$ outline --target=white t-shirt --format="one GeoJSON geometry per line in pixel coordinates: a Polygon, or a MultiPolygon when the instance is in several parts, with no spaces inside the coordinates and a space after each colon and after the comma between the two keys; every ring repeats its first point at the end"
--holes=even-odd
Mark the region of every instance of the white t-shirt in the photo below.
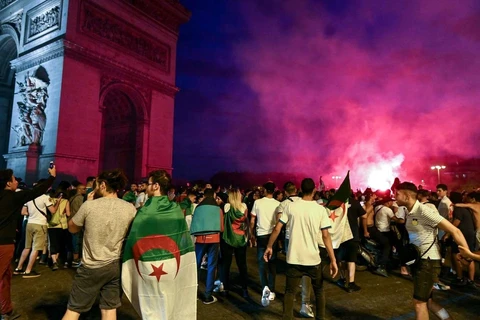
{"type": "Polygon", "coordinates": [[[272,198],[265,197],[255,201],[252,210],[251,215],[257,217],[257,225],[256,223],[257,236],[263,236],[271,234],[276,223],[276,210],[280,203],[280,202],[272,198]]]}
{"type": "MultiPolygon", "coordinates": [[[[437,226],[444,218],[435,210],[430,207],[416,201],[416,202],[411,211],[407,214],[406,228],[408,232],[410,241],[413,244],[419,247],[422,255],[432,244],[438,231],[437,226]]],[[[438,247],[438,240],[422,258],[425,259],[440,260],[441,258],[439,246],[438,247]]]]}
{"type": "Polygon", "coordinates": [[[438,211],[442,217],[448,219],[450,211],[452,211],[452,203],[450,199],[446,196],[444,196],[441,200],[438,207],[438,211]]]}
{"type": "Polygon", "coordinates": [[[395,214],[395,215],[398,219],[402,219],[405,220],[405,218],[408,213],[408,209],[404,206],[400,206],[399,205],[398,210],[395,214]]]}
{"type": "Polygon", "coordinates": [[[135,204],[135,208],[137,209],[141,208],[142,205],[145,204],[145,203],[147,199],[145,192],[141,192],[141,193],[137,195],[136,201],[135,204]]]}
{"type": "Polygon", "coordinates": [[[317,265],[321,263],[317,238],[322,229],[327,229],[331,227],[331,222],[324,207],[320,205],[315,201],[307,201],[300,199],[287,206],[281,216],[280,221],[285,224],[290,234],[290,238],[287,255],[287,263],[296,265],[311,266],[317,265]]]}
{"type": "Polygon", "coordinates": [[[43,213],[47,214],[48,207],[53,205],[50,200],[50,197],[46,195],[41,195],[35,199],[35,203],[34,205],[33,200],[28,202],[24,205],[27,209],[29,215],[28,219],[28,223],[43,225],[47,225],[47,220],[45,216],[36,209],[35,204],[43,213]]]}
{"type": "Polygon", "coordinates": [[[389,232],[390,230],[390,220],[394,215],[393,211],[389,208],[383,205],[380,205],[375,208],[376,215],[375,216],[375,224],[377,228],[380,232],[389,232]]]}
{"type": "MultiPolygon", "coordinates": [[[[290,197],[289,197],[280,203],[276,210],[276,215],[284,212],[287,206],[292,203],[302,198],[298,197],[299,196],[292,196],[290,197]]],[[[285,233],[285,238],[288,239],[290,238],[290,232],[288,228],[286,228],[285,233]]]]}

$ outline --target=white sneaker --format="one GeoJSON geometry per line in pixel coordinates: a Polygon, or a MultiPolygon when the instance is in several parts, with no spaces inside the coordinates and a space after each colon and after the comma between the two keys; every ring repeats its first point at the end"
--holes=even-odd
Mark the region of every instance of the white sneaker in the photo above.
{"type": "Polygon", "coordinates": [[[263,290],[262,295],[261,302],[262,306],[267,307],[270,303],[270,302],[269,298],[271,293],[269,288],[267,287],[269,286],[265,286],[263,290]]]}
{"type": "Polygon", "coordinates": [[[213,292],[217,293],[222,292],[224,292],[224,287],[223,283],[217,280],[214,284],[216,285],[216,286],[213,291],[213,292]],[[218,281],[218,285],[217,283],[218,281]]]}
{"type": "Polygon", "coordinates": [[[451,287],[441,282],[438,282],[433,284],[433,288],[434,290],[443,291],[447,291],[451,289],[451,287]]]}
{"type": "Polygon", "coordinates": [[[312,309],[310,305],[308,304],[302,304],[302,306],[300,312],[301,315],[308,318],[314,318],[314,314],[312,309]]]}
{"type": "Polygon", "coordinates": [[[276,294],[274,292],[270,292],[269,299],[271,301],[275,300],[276,294]]]}

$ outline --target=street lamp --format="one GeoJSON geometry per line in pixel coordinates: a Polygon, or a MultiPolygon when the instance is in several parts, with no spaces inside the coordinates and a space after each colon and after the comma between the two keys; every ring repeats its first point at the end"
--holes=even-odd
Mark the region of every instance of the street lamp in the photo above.
{"type": "Polygon", "coordinates": [[[434,165],[436,166],[431,166],[431,169],[434,170],[436,169],[437,171],[437,179],[439,185],[441,181],[440,176],[440,170],[444,169],[447,167],[443,165],[434,165]]]}
{"type": "Polygon", "coordinates": [[[338,180],[342,178],[341,176],[332,176],[332,178],[335,182],[335,189],[339,188],[338,187],[338,180]]]}

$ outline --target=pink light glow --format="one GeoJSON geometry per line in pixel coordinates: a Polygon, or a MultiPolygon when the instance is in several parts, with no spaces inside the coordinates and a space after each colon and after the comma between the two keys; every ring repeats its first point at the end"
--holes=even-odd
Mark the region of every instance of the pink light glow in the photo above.
{"type": "MultiPolygon", "coordinates": [[[[258,100],[258,114],[253,115],[264,131],[255,143],[261,145],[240,166],[262,170],[273,168],[294,172],[342,176],[351,169],[352,186],[388,189],[397,175],[402,180],[416,180],[407,173],[417,167],[429,174],[431,163],[425,162],[429,157],[479,157],[478,139],[480,134],[480,119],[478,112],[480,77],[480,59],[475,59],[480,49],[480,31],[470,26],[480,25],[480,15],[472,15],[470,8],[476,1],[467,1],[457,5],[445,1],[393,2],[380,6],[374,1],[359,2],[341,17],[331,15],[325,10],[311,10],[309,1],[282,1],[270,10],[258,9],[256,2],[242,2],[241,10],[246,18],[251,38],[235,43],[236,63],[244,70],[244,83],[255,93],[258,100]],[[289,25],[285,23],[285,16],[289,17],[289,25]]],[[[233,140],[234,136],[227,133],[225,137],[233,140]]]]}

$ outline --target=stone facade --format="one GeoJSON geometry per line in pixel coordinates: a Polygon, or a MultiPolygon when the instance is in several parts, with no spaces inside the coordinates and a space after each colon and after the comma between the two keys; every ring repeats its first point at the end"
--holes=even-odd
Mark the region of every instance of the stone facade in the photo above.
{"type": "Polygon", "coordinates": [[[178,1],[134,0],[95,1],[91,0],[0,0],[0,57],[0,101],[0,150],[5,160],[0,166],[12,168],[17,176],[31,182],[44,175],[50,161],[54,161],[65,178],[83,181],[87,176],[96,174],[103,169],[123,168],[130,179],[138,179],[154,169],[172,170],[174,98],[179,89],[175,86],[175,60],[179,26],[188,21],[190,14],[178,1]]]}

